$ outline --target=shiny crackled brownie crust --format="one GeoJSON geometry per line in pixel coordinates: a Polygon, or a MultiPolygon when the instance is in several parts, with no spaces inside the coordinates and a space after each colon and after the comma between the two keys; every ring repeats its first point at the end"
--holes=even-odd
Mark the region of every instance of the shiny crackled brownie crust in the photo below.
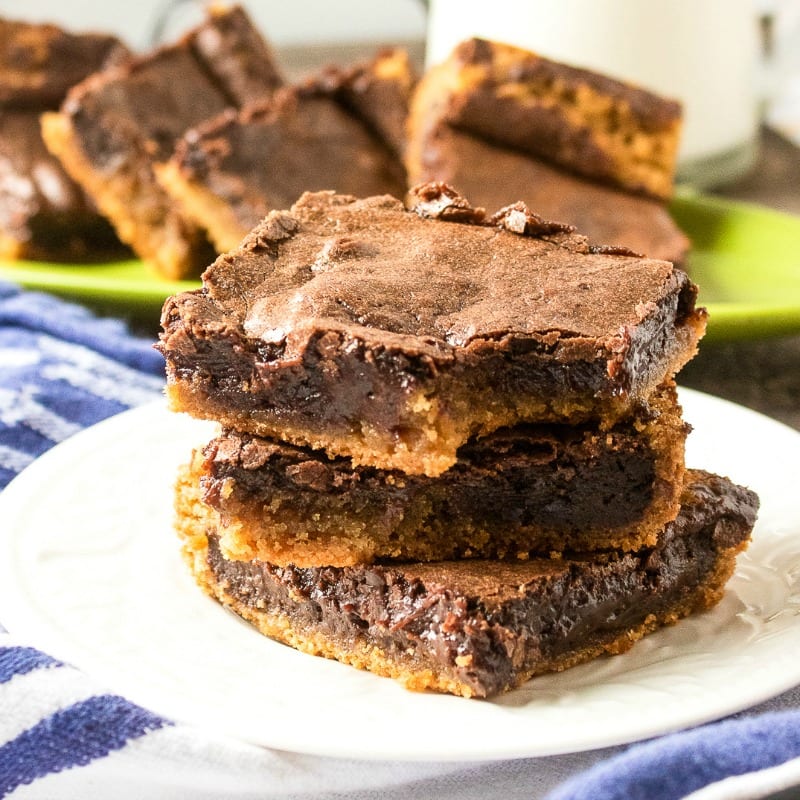
{"type": "Polygon", "coordinates": [[[626,192],[614,187],[591,181],[525,153],[497,145],[444,123],[410,135],[409,151],[417,156],[409,160],[409,181],[441,180],[455,187],[475,205],[489,209],[501,207],[518,198],[546,218],[567,221],[594,242],[612,245],[623,245],[638,253],[679,264],[685,261],[690,245],[688,238],[678,227],[662,202],[626,192]]]}
{"type": "Polygon", "coordinates": [[[197,275],[213,258],[214,252],[201,229],[184,217],[156,180],[153,164],[168,160],[179,137],[191,127],[243,102],[269,96],[281,81],[268,48],[240,7],[227,10],[212,8],[206,21],[183,37],[179,42],[91,77],[71,90],[60,111],[43,116],[43,135],[49,148],[113,223],[120,238],[127,243],[160,275],[174,279],[197,275]]]}
{"type": "Polygon", "coordinates": [[[520,48],[474,38],[457,46],[447,61],[428,70],[421,83],[419,93],[427,98],[415,114],[433,115],[447,123],[498,144],[524,151],[587,177],[637,193],[665,200],[671,196],[682,118],[680,104],[633,85],[593,72],[552,61],[520,48]]]}
{"type": "Polygon", "coordinates": [[[335,568],[277,567],[265,562],[227,561],[219,551],[215,531],[192,519],[178,518],[184,555],[200,587],[266,635],[311,654],[328,657],[399,680],[409,689],[446,692],[467,697],[490,697],[518,686],[537,674],[562,670],[598,656],[625,652],[646,633],[717,604],[735,567],[735,556],[747,546],[756,515],[758,500],[753,493],[713,474],[689,471],[678,518],[666,526],[656,546],[632,554],[506,562],[478,560],[335,568]]]}
{"type": "Polygon", "coordinates": [[[436,479],[352,465],[351,460],[227,430],[196,452],[183,478],[200,490],[203,505],[179,513],[205,516],[206,525],[215,528],[225,557],[301,566],[345,566],[385,559],[428,561],[470,557],[509,558],[614,548],[629,551],[654,544],[663,526],[677,516],[684,469],[684,447],[687,430],[672,388],[657,393],[650,411],[602,433],[596,426],[523,425],[495,432],[460,448],[456,464],[436,479]]]}
{"type": "Polygon", "coordinates": [[[524,422],[604,420],[608,424],[628,414],[693,356],[705,326],[705,311],[695,308],[696,287],[671,264],[595,249],[564,226],[545,222],[520,205],[488,218],[445,186],[420,187],[412,212],[390,196],[359,200],[326,192],[305,194],[290,211],[272,212],[235,251],[221,256],[204,274],[204,288],[172,297],[165,303],[159,348],[166,358],[170,407],[235,429],[352,458],[354,463],[437,476],[456,462],[456,450],[472,437],[524,422]]]}
{"type": "Polygon", "coordinates": [[[178,143],[172,159],[155,169],[162,186],[183,209],[187,217],[206,230],[219,253],[234,249],[254,226],[272,210],[289,207],[304,191],[330,189],[359,196],[382,194],[403,195],[407,185],[401,162],[362,120],[352,114],[337,100],[335,87],[316,83],[283,89],[266,102],[249,106],[239,112],[231,111],[187,132],[178,143]]]}

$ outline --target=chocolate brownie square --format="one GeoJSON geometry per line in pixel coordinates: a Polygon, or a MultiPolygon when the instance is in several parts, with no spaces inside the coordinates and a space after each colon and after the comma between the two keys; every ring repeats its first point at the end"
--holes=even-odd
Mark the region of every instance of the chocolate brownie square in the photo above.
{"type": "Polygon", "coordinates": [[[690,244],[668,215],[663,202],[671,196],[682,116],[679,104],[647,91],[594,72],[555,62],[520,48],[474,38],[456,47],[449,59],[426,72],[412,99],[406,164],[411,182],[439,180],[449,182],[476,204],[492,209],[521,199],[543,216],[571,223],[597,243],[626,246],[651,257],[681,262],[690,244]]]}
{"type": "Polygon", "coordinates": [[[43,116],[43,131],[46,144],[114,224],[119,235],[161,276],[174,279],[196,276],[215,254],[202,229],[184,217],[157,181],[153,165],[170,157],[177,141],[187,129],[242,102],[270,96],[280,79],[268,48],[241,9],[212,7],[206,21],[173,44],[95,75],[73,88],[59,112],[43,116]]]}
{"type": "MultiPolygon", "coordinates": [[[[531,155],[492,143],[465,131],[441,124],[425,138],[420,169],[412,174],[416,179],[441,180],[455,187],[475,204],[488,209],[500,208],[511,200],[521,199],[531,208],[550,219],[567,220],[596,243],[625,246],[636,252],[680,264],[684,263],[690,247],[689,240],[672,219],[664,203],[584,178],[531,155]]],[[[418,145],[412,137],[412,148],[418,145]]]]}
{"type": "Polygon", "coordinates": [[[156,169],[161,184],[194,223],[206,230],[219,253],[233,249],[270,210],[286,208],[305,191],[333,189],[340,193],[367,196],[387,193],[402,197],[407,185],[400,155],[413,78],[407,57],[401,50],[381,53],[373,61],[344,70],[332,67],[301,85],[281,90],[268,101],[229,112],[185,133],[170,160],[156,169]]]}

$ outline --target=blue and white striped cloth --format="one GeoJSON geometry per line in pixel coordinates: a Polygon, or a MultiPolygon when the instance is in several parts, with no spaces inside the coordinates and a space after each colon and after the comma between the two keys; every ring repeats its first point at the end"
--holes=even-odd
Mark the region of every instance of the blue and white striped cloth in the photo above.
{"type": "MultiPolygon", "coordinates": [[[[557,757],[488,763],[413,763],[350,761],[271,751],[163,719],[96,684],[90,677],[36,649],[20,630],[10,635],[0,626],[0,797],[64,800],[95,798],[174,800],[180,798],[349,798],[358,799],[479,798],[574,800],[651,800],[755,798],[800,782],[800,689],[735,718],[634,746],[557,757]]],[[[133,336],[119,320],[97,319],[82,307],[0,283],[0,489],[41,453],[74,433],[106,417],[159,396],[163,388],[162,361],[150,342],[133,336]]]]}

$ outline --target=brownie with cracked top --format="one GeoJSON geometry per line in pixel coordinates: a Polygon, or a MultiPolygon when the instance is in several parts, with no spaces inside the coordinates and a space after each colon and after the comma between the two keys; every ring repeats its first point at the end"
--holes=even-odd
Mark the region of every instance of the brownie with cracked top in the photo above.
{"type": "Polygon", "coordinates": [[[191,127],[232,107],[269,96],[282,81],[267,45],[241,8],[211,8],[205,21],[175,43],[88,78],[71,90],[59,112],[43,116],[43,133],[47,145],[113,223],[121,239],[130,245],[158,275],[175,279],[198,275],[215,255],[203,231],[184,216],[157,182],[153,165],[169,158],[179,137],[191,127]]]}
{"type": "Polygon", "coordinates": [[[195,453],[189,467],[189,480],[199,485],[208,525],[216,530],[224,556],[234,559],[257,559],[276,564],[348,566],[383,559],[426,561],[471,558],[526,558],[531,554],[559,554],[567,550],[586,552],[612,548],[628,551],[654,544],[663,526],[677,515],[684,468],[684,447],[688,427],[683,421],[673,387],[658,391],[648,410],[603,432],[595,425],[523,425],[500,430],[461,446],[455,465],[436,478],[352,465],[350,460],[227,429],[195,453]]]}
{"type": "Polygon", "coordinates": [[[234,248],[270,210],[286,208],[305,190],[335,189],[339,193],[367,196],[388,193],[401,197],[406,188],[406,178],[399,152],[414,78],[408,59],[401,50],[380,53],[373,61],[346,70],[331,67],[301,85],[284,88],[267,101],[231,111],[188,131],[180,140],[171,159],[155,169],[162,186],[182,208],[186,216],[205,230],[220,253],[234,248]]]}
{"type": "Polygon", "coordinates": [[[201,588],[267,635],[311,654],[328,657],[399,680],[409,689],[446,692],[467,697],[489,697],[516,687],[535,675],[567,668],[603,654],[622,654],[644,635],[718,603],[734,569],[736,555],[747,546],[759,504],[755,493],[709,473],[688,471],[679,516],[666,525],[655,545],[637,552],[523,561],[478,560],[343,567],[278,567],[267,562],[227,560],[220,552],[215,529],[194,515],[199,488],[183,475],[177,486],[178,529],[185,556],[201,588]]]}
{"type": "Polygon", "coordinates": [[[219,257],[203,275],[203,288],[171,297],[164,305],[159,348],[166,358],[170,407],[240,430],[350,457],[354,463],[435,476],[454,465],[458,448],[472,437],[526,422],[580,422],[599,419],[606,426],[628,415],[693,356],[705,326],[705,311],[695,307],[696,287],[673,265],[590,244],[568,226],[545,221],[519,203],[488,217],[446,186],[431,183],[416,190],[411,211],[391,196],[357,199],[328,192],[305,194],[289,211],[271,212],[237,250],[219,257]]]}
{"type": "Polygon", "coordinates": [[[129,51],[118,38],[112,35],[86,32],[73,33],[53,24],[30,22],[0,18],[0,107],[38,111],[57,108],[70,88],[93,72],[123,61],[128,57],[129,51]]]}
{"type": "Polygon", "coordinates": [[[127,252],[116,236],[110,223],[101,215],[80,187],[65,173],[58,160],[47,150],[41,137],[38,111],[0,108],[0,257],[11,259],[29,259],[51,261],[95,261],[111,257],[118,257],[127,252]]]}
{"type": "Polygon", "coordinates": [[[492,209],[520,199],[545,216],[574,224],[593,241],[625,246],[655,258],[682,262],[690,243],[670,217],[663,202],[672,195],[681,120],[680,105],[644,90],[593,72],[545,59],[535,53],[500,43],[474,39],[457,46],[447,61],[430,69],[419,84],[412,100],[406,165],[411,183],[438,179],[452,184],[475,203],[492,209]]]}
{"type": "Polygon", "coordinates": [[[424,166],[414,174],[414,178],[442,180],[456,187],[475,204],[487,208],[500,208],[512,198],[520,198],[530,207],[553,219],[566,220],[595,241],[610,244],[622,244],[639,253],[677,263],[685,262],[690,245],[688,238],[679,229],[662,202],[632,194],[612,186],[590,181],[526,154],[488,142],[470,133],[445,125],[436,129],[425,141],[424,166]]]}
{"type": "Polygon", "coordinates": [[[11,259],[30,259],[54,261],[89,261],[121,256],[126,252],[110,225],[76,183],[66,174],[58,160],[49,153],[42,139],[39,117],[42,112],[57,108],[70,88],[91,73],[124,61],[129,55],[127,48],[114,36],[94,33],[72,33],[52,24],[39,24],[0,18],[0,257],[11,259]]]}

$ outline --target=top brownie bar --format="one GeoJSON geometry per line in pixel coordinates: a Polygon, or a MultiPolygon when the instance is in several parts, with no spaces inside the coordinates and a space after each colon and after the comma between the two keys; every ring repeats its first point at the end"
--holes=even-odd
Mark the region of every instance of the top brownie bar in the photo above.
{"type": "Polygon", "coordinates": [[[681,105],[633,85],[587,70],[552,61],[520,48],[474,38],[459,45],[447,61],[431,70],[426,79],[437,99],[444,121],[484,137],[489,141],[540,156],[579,174],[631,191],[663,199],[671,197],[682,118],[681,105]]]}
{"type": "Polygon", "coordinates": [[[203,276],[204,288],[168,299],[163,312],[160,348],[167,360],[168,393],[173,409],[221,421],[225,426],[351,457],[354,463],[438,475],[456,462],[456,449],[471,437],[523,422],[600,420],[610,422],[623,417],[692,356],[705,325],[705,312],[695,308],[696,287],[673,265],[591,245],[567,226],[545,222],[519,203],[489,217],[444,185],[428,184],[411,192],[411,212],[389,195],[359,200],[330,192],[306,193],[289,211],[271,212],[235,251],[219,257],[203,276]]]}

